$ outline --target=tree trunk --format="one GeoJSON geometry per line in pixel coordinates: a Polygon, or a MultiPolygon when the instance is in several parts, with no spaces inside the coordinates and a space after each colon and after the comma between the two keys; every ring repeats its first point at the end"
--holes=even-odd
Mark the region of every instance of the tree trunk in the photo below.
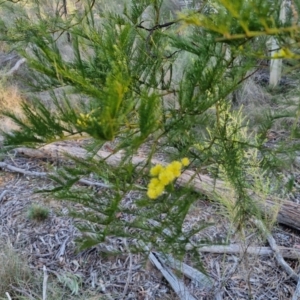
{"type": "MultiPolygon", "coordinates": [[[[278,85],[281,79],[282,67],[282,59],[271,59],[270,64],[270,75],[269,84],[274,87],[278,85]]],[[[275,37],[271,37],[270,46],[271,55],[272,57],[278,53],[280,49],[280,45],[279,45],[277,40],[275,37]]],[[[286,20],[286,8],[287,2],[286,0],[282,0],[280,14],[280,21],[284,24],[286,20]]]]}

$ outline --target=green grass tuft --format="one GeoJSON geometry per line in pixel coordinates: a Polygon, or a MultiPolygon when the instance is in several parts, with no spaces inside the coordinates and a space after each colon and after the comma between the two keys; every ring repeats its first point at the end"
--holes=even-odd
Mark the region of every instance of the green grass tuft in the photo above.
{"type": "Polygon", "coordinates": [[[49,217],[49,213],[50,213],[49,209],[41,206],[41,205],[36,204],[32,204],[29,208],[27,212],[27,216],[30,220],[34,220],[39,221],[39,222],[44,221],[49,217]]]}

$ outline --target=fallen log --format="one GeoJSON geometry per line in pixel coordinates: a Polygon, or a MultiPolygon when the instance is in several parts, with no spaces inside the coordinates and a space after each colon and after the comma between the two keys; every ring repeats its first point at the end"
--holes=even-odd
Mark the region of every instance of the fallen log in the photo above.
{"type": "MultiPolygon", "coordinates": [[[[247,252],[248,254],[264,256],[270,256],[274,254],[274,251],[269,247],[259,247],[245,246],[237,244],[233,244],[229,245],[221,245],[203,246],[198,250],[201,252],[219,253],[228,254],[241,254],[247,252]]],[[[6,169],[15,172],[25,175],[39,177],[46,177],[52,174],[51,173],[31,171],[29,171],[9,165],[10,164],[0,162],[0,168],[6,169]]],[[[290,248],[278,246],[278,250],[283,258],[295,259],[300,260],[300,250],[295,248],[290,248]]],[[[111,188],[112,186],[82,178],[78,182],[85,185],[102,187],[103,188],[111,188]]],[[[0,195],[0,202],[7,192],[5,189],[0,195]]],[[[156,226],[155,225],[155,221],[152,220],[152,225],[156,226]]],[[[188,273],[186,274],[189,278],[188,273]]],[[[168,234],[168,232],[165,233],[168,234]]]]}
{"type": "MultiPolygon", "coordinates": [[[[251,255],[260,256],[272,256],[274,255],[274,251],[269,247],[251,246],[247,246],[239,244],[231,244],[229,245],[215,245],[199,247],[199,252],[207,253],[224,254],[241,254],[246,253],[251,255]]],[[[289,259],[294,259],[299,260],[300,258],[300,250],[295,248],[291,248],[280,246],[278,246],[278,250],[282,256],[283,257],[289,259]]]]}
{"type": "MultiPolygon", "coordinates": [[[[259,195],[255,194],[253,191],[249,191],[249,193],[267,215],[273,215],[277,214],[277,222],[295,229],[300,230],[300,205],[293,202],[275,197],[264,199],[259,195]]],[[[221,180],[216,180],[207,175],[197,174],[191,170],[186,170],[177,181],[178,184],[182,186],[188,184],[195,190],[208,196],[209,198],[214,199],[218,195],[232,192],[221,180]]],[[[19,154],[31,157],[56,159],[64,157],[66,155],[70,155],[79,158],[86,158],[89,154],[84,148],[57,144],[49,144],[37,150],[28,148],[16,148],[14,151],[19,154]]],[[[105,151],[98,151],[95,158],[105,159],[108,164],[115,166],[121,162],[122,158],[122,154],[118,153],[113,154],[105,151]]],[[[136,165],[145,163],[146,157],[134,156],[132,159],[132,163],[136,165]]],[[[156,160],[152,160],[152,164],[164,164],[163,162],[156,160]]]]}

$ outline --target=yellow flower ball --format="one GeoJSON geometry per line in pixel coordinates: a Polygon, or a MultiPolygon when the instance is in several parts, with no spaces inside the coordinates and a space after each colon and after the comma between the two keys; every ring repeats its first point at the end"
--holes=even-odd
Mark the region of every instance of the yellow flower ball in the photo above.
{"type": "Polygon", "coordinates": [[[155,189],[149,189],[147,192],[147,196],[151,199],[156,199],[158,197],[157,193],[155,189]]]}
{"type": "Polygon", "coordinates": [[[179,161],[173,161],[173,162],[169,164],[166,168],[169,172],[173,173],[174,177],[176,178],[180,176],[181,175],[181,171],[182,165],[179,161]]]}
{"type": "Polygon", "coordinates": [[[156,165],[150,169],[150,175],[154,176],[158,176],[161,171],[163,170],[163,166],[159,164],[157,165],[156,165]]]}
{"type": "Polygon", "coordinates": [[[165,167],[159,164],[151,168],[150,171],[151,176],[153,176],[156,178],[152,178],[149,183],[148,186],[147,194],[150,199],[155,199],[159,197],[163,192],[166,186],[172,182],[173,180],[181,175],[181,172],[182,166],[186,166],[190,164],[190,163],[189,159],[185,157],[180,161],[174,161],[165,167]]]}
{"type": "Polygon", "coordinates": [[[148,197],[151,199],[155,199],[159,197],[163,192],[165,187],[163,184],[160,183],[155,186],[149,187],[147,193],[148,197]]]}
{"type": "Polygon", "coordinates": [[[158,177],[161,183],[162,184],[166,186],[167,185],[175,179],[175,176],[172,171],[168,170],[168,168],[166,168],[166,169],[162,171],[159,175],[159,177],[158,177]]]}
{"type": "Polygon", "coordinates": [[[188,158],[186,157],[181,160],[182,165],[186,167],[187,166],[191,163],[190,162],[188,158]]]}
{"type": "Polygon", "coordinates": [[[160,183],[160,184],[157,185],[155,189],[159,197],[163,192],[165,187],[164,185],[160,183]]]}
{"type": "Polygon", "coordinates": [[[152,178],[149,183],[148,186],[149,189],[154,188],[159,184],[160,184],[160,181],[156,178],[152,178]]]}

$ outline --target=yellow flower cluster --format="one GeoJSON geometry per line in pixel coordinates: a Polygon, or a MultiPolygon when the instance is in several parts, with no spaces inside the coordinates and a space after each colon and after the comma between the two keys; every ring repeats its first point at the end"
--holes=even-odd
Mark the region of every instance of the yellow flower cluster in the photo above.
{"type": "Polygon", "coordinates": [[[147,194],[150,199],[155,199],[159,197],[163,192],[166,186],[171,183],[174,179],[179,177],[181,174],[181,170],[183,166],[188,166],[190,162],[188,158],[184,158],[180,161],[174,161],[165,167],[159,164],[152,167],[149,174],[155,178],[152,178],[148,186],[148,189],[147,194]]]}

